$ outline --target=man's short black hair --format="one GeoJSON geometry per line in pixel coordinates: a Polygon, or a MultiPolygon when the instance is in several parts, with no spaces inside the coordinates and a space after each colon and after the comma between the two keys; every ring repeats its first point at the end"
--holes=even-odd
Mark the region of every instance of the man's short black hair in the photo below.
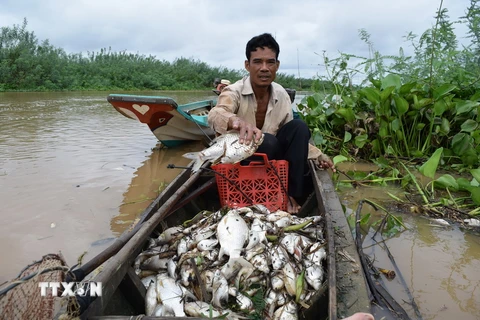
{"type": "Polygon", "coordinates": [[[246,56],[248,61],[249,61],[251,56],[251,52],[256,51],[258,47],[259,48],[264,48],[266,47],[270,49],[276,53],[276,58],[278,61],[278,57],[280,52],[279,46],[277,42],[272,35],[268,33],[265,33],[254,37],[247,43],[246,48],[246,56]]]}

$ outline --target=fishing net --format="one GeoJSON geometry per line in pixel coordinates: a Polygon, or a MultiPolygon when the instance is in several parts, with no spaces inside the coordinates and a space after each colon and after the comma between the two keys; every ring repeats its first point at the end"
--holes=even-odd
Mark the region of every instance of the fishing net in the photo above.
{"type": "Polygon", "coordinates": [[[46,254],[42,259],[31,264],[24,268],[17,277],[0,288],[0,319],[11,320],[36,319],[36,320],[51,319],[54,317],[54,310],[56,302],[60,302],[61,297],[53,297],[50,293],[45,296],[41,296],[41,291],[39,285],[40,282],[59,282],[64,281],[65,275],[68,270],[65,260],[61,254],[46,254]]]}

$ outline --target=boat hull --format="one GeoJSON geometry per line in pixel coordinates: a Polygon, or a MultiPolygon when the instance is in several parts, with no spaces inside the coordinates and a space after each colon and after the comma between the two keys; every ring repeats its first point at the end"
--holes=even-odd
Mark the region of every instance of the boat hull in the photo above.
{"type": "Polygon", "coordinates": [[[159,96],[149,96],[110,94],[106,99],[117,111],[126,117],[140,122],[146,124],[161,143],[168,147],[174,147],[189,141],[201,141],[214,136],[214,131],[208,127],[207,119],[209,110],[215,105],[215,100],[206,100],[182,105],[178,105],[172,98],[159,96]]]}

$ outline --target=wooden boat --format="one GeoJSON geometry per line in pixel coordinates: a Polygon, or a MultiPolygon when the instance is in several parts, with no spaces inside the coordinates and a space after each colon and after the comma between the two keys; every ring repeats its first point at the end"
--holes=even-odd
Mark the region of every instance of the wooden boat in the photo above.
{"type": "Polygon", "coordinates": [[[206,100],[180,105],[179,106],[173,98],[158,96],[124,95],[118,94],[111,94],[106,98],[118,112],[127,117],[141,122],[147,125],[160,142],[168,147],[174,147],[186,141],[200,141],[208,136],[213,137],[214,133],[209,127],[207,121],[208,112],[215,104],[216,100],[206,100]]]}
{"type": "MultiPolygon", "coordinates": [[[[167,147],[174,147],[188,141],[210,141],[214,136],[214,132],[208,125],[207,119],[209,110],[216,105],[216,100],[204,100],[186,104],[179,105],[175,100],[169,97],[116,94],[111,94],[107,97],[107,101],[120,113],[126,117],[136,120],[147,125],[160,142],[167,147]]],[[[290,97],[292,104],[295,98],[296,91],[292,89],[285,89],[290,97]]]]}
{"type": "MultiPolygon", "coordinates": [[[[202,208],[218,208],[218,195],[215,178],[201,170],[193,174],[187,169],[182,171],[143,213],[139,222],[134,229],[124,233],[106,250],[72,273],[76,282],[84,279],[85,275],[89,274],[99,265],[109,258],[103,265],[99,273],[89,280],[103,283],[102,296],[93,299],[85,297],[76,297],[81,309],[80,319],[132,319],[132,316],[144,314],[146,289],[134,271],[132,265],[135,258],[142,250],[148,238],[163,220],[171,227],[189,219],[202,208]]],[[[342,208],[329,175],[326,171],[318,170],[310,163],[315,190],[304,203],[300,215],[321,215],[325,217],[324,231],[327,241],[327,270],[328,278],[325,282],[324,290],[320,290],[313,299],[315,303],[300,316],[306,319],[335,319],[361,311],[369,311],[370,306],[365,281],[360,265],[358,254],[342,208]],[[350,257],[346,261],[345,256],[350,257]]],[[[163,317],[145,317],[141,319],[174,319],[163,317]]],[[[74,280],[67,278],[66,282],[74,280]]]]}

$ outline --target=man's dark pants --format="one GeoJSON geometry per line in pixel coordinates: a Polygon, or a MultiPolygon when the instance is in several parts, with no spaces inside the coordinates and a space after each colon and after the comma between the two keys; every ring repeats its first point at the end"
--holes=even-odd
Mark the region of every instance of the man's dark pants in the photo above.
{"type": "Polygon", "coordinates": [[[311,192],[313,188],[307,160],[308,154],[308,145],[311,134],[306,123],[298,119],[294,119],[281,127],[275,136],[265,132],[264,142],[258,148],[257,153],[266,153],[270,160],[287,160],[289,164],[288,189],[288,194],[296,199],[300,199],[306,196],[311,192]]]}

